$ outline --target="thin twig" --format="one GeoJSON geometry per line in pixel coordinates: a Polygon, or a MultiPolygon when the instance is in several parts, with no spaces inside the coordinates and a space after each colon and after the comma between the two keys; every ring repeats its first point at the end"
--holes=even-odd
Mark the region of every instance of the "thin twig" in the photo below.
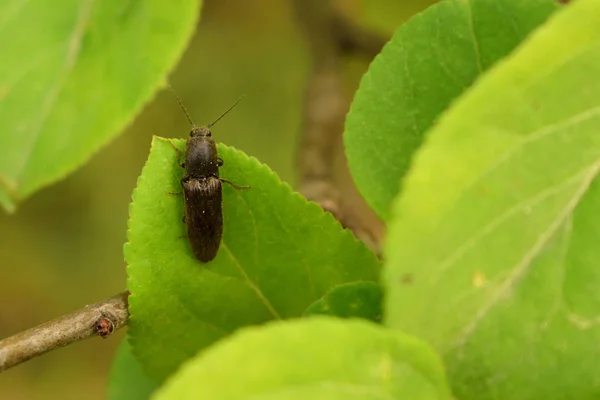
{"type": "Polygon", "coordinates": [[[385,41],[373,34],[359,39],[364,32],[346,20],[337,15],[329,0],[293,0],[296,19],[303,32],[310,50],[312,62],[312,69],[308,78],[304,101],[302,136],[298,155],[299,171],[299,191],[308,199],[318,203],[327,211],[331,212],[342,225],[350,229],[371,248],[377,251],[377,244],[369,228],[365,226],[352,209],[344,206],[341,195],[333,182],[334,156],[335,145],[343,132],[346,113],[349,107],[349,100],[344,95],[341,68],[341,55],[349,51],[359,51],[372,56],[380,50],[385,41]]]}
{"type": "Polygon", "coordinates": [[[0,372],[35,357],[50,351],[93,336],[107,337],[126,324],[129,316],[128,309],[128,300],[129,292],[125,291],[108,299],[92,305],[87,306],[70,314],[65,315],[0,341],[0,372]]]}

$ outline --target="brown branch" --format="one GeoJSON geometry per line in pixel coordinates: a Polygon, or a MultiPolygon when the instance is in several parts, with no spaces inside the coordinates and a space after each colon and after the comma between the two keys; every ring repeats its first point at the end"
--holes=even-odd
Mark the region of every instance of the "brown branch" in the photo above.
{"type": "Polygon", "coordinates": [[[345,206],[341,196],[333,181],[334,157],[335,145],[343,133],[345,116],[349,107],[349,100],[344,96],[341,66],[341,55],[349,51],[359,51],[372,56],[379,52],[385,41],[373,34],[364,35],[365,32],[337,15],[332,6],[330,0],[293,0],[295,16],[309,46],[312,63],[312,70],[308,78],[304,101],[302,136],[298,155],[299,173],[299,190],[307,199],[317,202],[327,211],[331,212],[342,225],[350,229],[372,249],[377,251],[377,243],[370,229],[364,226],[353,210],[345,206]]]}
{"type": "Polygon", "coordinates": [[[361,54],[373,58],[378,55],[388,40],[379,34],[364,28],[350,20],[338,14],[333,16],[331,23],[340,49],[344,54],[361,54]]]}
{"type": "Polygon", "coordinates": [[[125,291],[108,299],[95,304],[86,306],[79,310],[19,333],[0,341],[0,372],[47,352],[93,336],[107,337],[126,324],[129,316],[128,309],[128,300],[129,292],[125,291]]]}

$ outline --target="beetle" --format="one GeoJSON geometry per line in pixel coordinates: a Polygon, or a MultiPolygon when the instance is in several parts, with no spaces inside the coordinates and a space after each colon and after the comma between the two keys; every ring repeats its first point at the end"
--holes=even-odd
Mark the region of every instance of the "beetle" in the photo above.
{"type": "Polygon", "coordinates": [[[212,137],[211,127],[227,114],[242,100],[242,96],[211,124],[204,126],[196,126],[175,91],[171,88],[182,109],[192,126],[189,137],[186,141],[186,146],[184,162],[181,164],[181,151],[170,142],[177,152],[179,165],[184,169],[184,176],[180,182],[183,190],[185,211],[183,220],[186,225],[188,239],[195,257],[200,261],[206,263],[214,259],[219,250],[223,231],[222,202],[222,183],[227,183],[237,189],[247,189],[251,186],[238,186],[227,180],[219,177],[219,168],[223,165],[223,161],[218,155],[215,141],[212,137]]]}

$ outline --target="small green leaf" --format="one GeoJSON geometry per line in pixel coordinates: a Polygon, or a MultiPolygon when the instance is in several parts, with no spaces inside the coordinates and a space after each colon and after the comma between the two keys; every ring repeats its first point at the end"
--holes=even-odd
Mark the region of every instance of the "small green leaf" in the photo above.
{"type": "Polygon", "coordinates": [[[322,314],[346,318],[353,317],[368,319],[374,322],[381,322],[382,316],[382,308],[383,294],[381,286],[373,282],[353,282],[333,287],[326,295],[309,306],[304,314],[307,315],[313,315],[322,314]]]}
{"type": "MultiPolygon", "coordinates": [[[[182,196],[167,193],[181,191],[179,180],[184,174],[177,162],[177,154],[168,141],[155,137],[149,158],[135,189],[131,206],[128,236],[129,241],[124,250],[128,266],[130,297],[130,335],[134,352],[153,377],[163,379],[176,369],[179,364],[203,348],[243,326],[262,323],[272,319],[300,317],[306,308],[336,285],[359,280],[378,281],[379,263],[375,255],[316,204],[308,202],[284,183],[266,166],[238,151],[219,143],[218,152],[224,163],[220,176],[238,185],[250,185],[252,189],[238,190],[223,184],[224,233],[222,245],[216,258],[208,264],[201,263],[194,257],[184,233],[182,196]]],[[[174,144],[183,150],[186,141],[173,139],[174,144]]]]}
{"type": "Polygon", "coordinates": [[[118,348],[112,366],[109,379],[108,400],[146,400],[160,386],[145,376],[140,365],[131,352],[131,347],[126,339],[121,342],[118,348]]]}
{"type": "Polygon", "coordinates": [[[327,400],[368,399],[415,399],[424,400],[451,399],[442,364],[436,354],[418,339],[393,331],[363,320],[341,320],[324,317],[315,317],[311,319],[272,323],[267,326],[258,328],[247,328],[202,353],[186,364],[153,396],[155,400],[181,400],[202,398],[235,400],[250,399],[254,400],[295,399],[327,400]]]}
{"type": "Polygon", "coordinates": [[[362,80],[347,118],[344,139],[350,171],[362,195],[381,218],[388,219],[391,203],[398,191],[399,185],[410,164],[413,154],[422,143],[424,135],[442,111],[494,63],[509,53],[534,29],[545,21],[550,14],[558,7],[555,0],[445,0],[413,18],[399,29],[372,64],[362,80]]]}
{"type": "Polygon", "coordinates": [[[17,203],[37,190],[63,177],[85,161],[103,145],[120,132],[149,99],[182,54],[194,30],[199,13],[200,0],[176,0],[167,2],[160,0],[133,1],[113,0],[60,0],[60,6],[50,1],[2,0],[0,6],[0,52],[2,59],[0,66],[0,200],[7,210],[13,211],[17,203]]]}
{"type": "Polygon", "coordinates": [[[596,0],[577,0],[544,25],[513,54],[487,74],[447,113],[430,133],[426,145],[415,157],[414,165],[406,179],[403,192],[395,204],[386,247],[385,281],[386,285],[385,320],[388,325],[428,340],[445,358],[454,392],[460,400],[513,399],[528,400],[551,399],[597,399],[600,392],[599,353],[600,331],[600,213],[600,79],[600,3],[596,0]]]}

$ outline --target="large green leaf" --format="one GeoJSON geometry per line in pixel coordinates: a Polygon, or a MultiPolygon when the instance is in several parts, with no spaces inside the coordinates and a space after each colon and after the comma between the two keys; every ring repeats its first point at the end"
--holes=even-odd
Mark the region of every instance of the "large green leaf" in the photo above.
{"type": "MultiPolygon", "coordinates": [[[[128,265],[130,297],[130,335],[134,352],[150,373],[160,379],[172,372],[179,364],[202,348],[243,326],[275,319],[301,316],[305,309],[335,285],[358,280],[378,280],[379,264],[374,254],[316,204],[308,202],[284,183],[266,166],[238,151],[220,144],[217,150],[225,163],[220,175],[239,185],[251,185],[251,189],[237,190],[225,184],[223,190],[224,227],[222,246],[216,258],[208,264],[200,263],[193,255],[185,236],[182,196],[167,194],[180,190],[179,180],[184,173],[177,163],[177,154],[168,141],[155,137],[150,155],[133,195],[125,255],[128,265]]],[[[173,140],[183,151],[185,141],[173,140]]]]}
{"type": "Polygon", "coordinates": [[[159,385],[145,376],[140,364],[134,357],[131,351],[131,347],[126,339],[122,341],[117,350],[110,373],[108,395],[108,400],[146,400],[157,389],[159,385]]]}
{"type": "Polygon", "coordinates": [[[61,0],[59,5],[54,2],[39,0],[2,0],[0,4],[0,51],[2,58],[0,65],[0,201],[7,210],[12,211],[18,202],[40,188],[64,176],[86,161],[89,157],[124,127],[150,98],[169,70],[175,65],[193,32],[198,17],[200,0],[176,0],[167,2],[160,0],[133,1],[109,0],[61,0]]]}
{"type": "Polygon", "coordinates": [[[600,79],[600,1],[578,0],[569,5],[499,66],[491,71],[445,115],[434,129],[406,179],[404,190],[395,205],[387,245],[385,320],[388,325],[426,339],[445,356],[454,390],[459,399],[596,399],[600,390],[600,271],[600,178],[600,79]]]}
{"type": "Polygon", "coordinates": [[[365,321],[355,320],[339,320],[322,317],[315,317],[308,320],[273,323],[265,327],[246,329],[202,353],[189,362],[160,389],[153,398],[157,400],[178,400],[203,398],[236,400],[247,399],[259,400],[292,399],[328,400],[343,399],[417,399],[421,400],[450,399],[442,365],[437,355],[421,341],[407,335],[395,332],[365,321]]]}
{"type": "Polygon", "coordinates": [[[535,28],[545,21],[557,6],[555,0],[446,0],[417,15],[400,28],[372,64],[362,80],[347,118],[344,138],[349,167],[360,192],[377,214],[386,220],[389,216],[390,204],[397,193],[401,179],[407,171],[414,152],[422,143],[424,135],[442,111],[478,78],[481,73],[510,52],[535,28]]]}

